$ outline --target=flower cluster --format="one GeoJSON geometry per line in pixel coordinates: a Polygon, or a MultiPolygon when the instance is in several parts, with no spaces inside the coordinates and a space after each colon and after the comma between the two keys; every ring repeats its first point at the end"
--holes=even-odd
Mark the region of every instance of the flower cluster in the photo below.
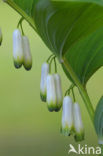
{"type": "Polygon", "coordinates": [[[59,111],[61,109],[62,103],[62,94],[61,79],[59,74],[57,73],[51,74],[50,71],[50,67],[49,63],[45,62],[44,64],[43,62],[41,73],[41,77],[40,90],[40,94],[42,101],[47,102],[48,106],[48,110],[52,112],[53,111],[59,111]]]}
{"type": "Polygon", "coordinates": [[[66,136],[70,136],[68,135],[74,134],[74,137],[76,141],[80,141],[84,140],[84,129],[81,117],[80,107],[78,103],[74,103],[74,105],[70,96],[65,96],[63,102],[63,106],[62,119],[62,123],[61,132],[66,136]]]}
{"type": "MultiPolygon", "coordinates": [[[[81,116],[80,108],[79,104],[75,102],[75,98],[73,90],[74,85],[71,85],[71,86],[66,92],[64,99],[63,98],[62,90],[61,79],[60,75],[57,73],[56,56],[52,55],[48,58],[48,60],[42,64],[41,74],[40,91],[40,96],[42,101],[47,103],[48,110],[51,112],[55,111],[56,112],[60,111],[61,107],[62,107],[62,114],[61,129],[61,133],[66,136],[74,135],[74,137],[76,141],[80,141],[84,140],[84,129],[81,116]],[[51,65],[54,59],[55,71],[52,75],[51,70],[51,65]],[[69,95],[71,90],[72,90],[73,100],[74,98],[74,104],[72,100],[72,99],[69,95]]],[[[30,50],[29,40],[27,36],[24,35],[23,31],[23,29],[21,34],[21,31],[19,29],[15,29],[13,33],[13,54],[14,64],[16,68],[20,68],[23,65],[26,70],[30,70],[32,66],[32,58],[30,50]]],[[[0,46],[2,42],[2,33],[0,28],[0,46]]],[[[22,18],[19,23],[21,24],[22,18]]]]}
{"type": "MultiPolygon", "coordinates": [[[[74,135],[74,137],[76,141],[80,141],[84,140],[84,129],[81,116],[80,108],[79,104],[75,102],[75,97],[73,89],[74,85],[74,84],[67,90],[65,94],[64,99],[63,98],[62,90],[61,79],[60,75],[57,73],[56,56],[52,55],[47,59],[47,61],[42,64],[41,74],[40,91],[40,96],[42,101],[47,103],[48,110],[51,112],[55,111],[56,112],[60,111],[60,110],[62,106],[62,114],[61,129],[61,133],[66,136],[74,135]],[[55,71],[53,74],[51,71],[51,65],[53,61],[54,59],[55,71]],[[73,101],[69,94],[70,94],[71,90],[73,95],[74,103],[73,101]]],[[[13,35],[13,54],[14,64],[16,68],[20,68],[23,65],[26,70],[30,70],[32,66],[32,58],[31,54],[29,41],[28,37],[24,35],[23,29],[21,23],[22,25],[22,17],[18,24],[19,27],[20,24],[21,28],[21,32],[19,29],[14,30],[13,35]]],[[[2,33],[0,28],[0,46],[2,42],[2,33]]]]}
{"type": "Polygon", "coordinates": [[[73,134],[76,141],[80,141],[84,140],[84,129],[81,116],[80,108],[79,104],[75,102],[75,97],[73,89],[74,85],[71,85],[71,86],[66,92],[64,99],[63,98],[61,82],[61,80],[60,76],[57,72],[57,68],[55,58],[57,56],[50,56],[48,60],[46,61],[48,62],[43,63],[41,71],[41,76],[40,91],[40,95],[41,99],[43,102],[47,102],[48,110],[51,112],[56,111],[54,112],[58,112],[61,108],[62,106],[62,116],[61,129],[61,133],[66,136],[71,136],[69,135],[73,134]],[[52,74],[51,71],[51,64],[54,59],[55,67],[55,73],[52,74]],[[73,104],[72,98],[68,95],[72,89],[73,100],[74,98],[74,102],[73,104]],[[51,59],[51,62],[47,61],[51,59]]]}
{"type": "Polygon", "coordinates": [[[22,35],[19,29],[15,29],[17,30],[14,30],[13,35],[13,54],[14,64],[16,68],[20,68],[23,64],[25,66],[23,67],[27,70],[30,70],[32,66],[32,57],[31,55],[29,42],[28,37],[24,35],[22,35]]]}

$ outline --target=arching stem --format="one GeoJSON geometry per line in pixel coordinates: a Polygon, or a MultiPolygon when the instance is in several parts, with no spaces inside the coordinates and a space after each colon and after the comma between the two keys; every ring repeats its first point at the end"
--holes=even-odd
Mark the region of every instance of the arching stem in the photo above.
{"type": "Polygon", "coordinates": [[[71,67],[67,61],[65,57],[63,57],[63,64],[68,72],[71,76],[73,80],[78,88],[82,98],[84,102],[90,117],[93,123],[94,123],[94,110],[89,97],[86,89],[80,82],[77,77],[73,71],[71,67]]]}
{"type": "Polygon", "coordinates": [[[19,8],[17,4],[16,6],[16,3],[11,0],[5,0],[6,3],[19,13],[30,25],[34,30],[38,33],[35,27],[34,21],[30,18],[32,17],[29,17],[20,7],[19,8]]]}

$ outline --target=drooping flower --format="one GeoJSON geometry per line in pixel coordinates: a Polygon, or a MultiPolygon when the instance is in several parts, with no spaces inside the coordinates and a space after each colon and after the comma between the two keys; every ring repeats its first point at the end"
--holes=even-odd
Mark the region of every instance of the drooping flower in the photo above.
{"type": "Polygon", "coordinates": [[[40,88],[40,92],[41,100],[45,102],[46,102],[47,92],[47,76],[49,73],[49,64],[45,62],[46,63],[43,63],[41,71],[41,77],[40,88]]]}
{"type": "Polygon", "coordinates": [[[56,106],[57,104],[57,100],[56,93],[55,80],[53,75],[49,74],[47,77],[47,98],[48,110],[51,111],[56,111],[54,110],[58,107],[56,106]]]}
{"type": "Polygon", "coordinates": [[[57,74],[52,75],[54,76],[56,90],[57,103],[55,111],[59,111],[61,109],[63,98],[62,92],[61,79],[59,75],[60,74],[55,73],[57,74]]]}
{"type": "Polygon", "coordinates": [[[76,141],[80,141],[84,140],[84,129],[81,116],[80,107],[78,103],[74,103],[74,114],[73,112],[74,116],[74,120],[75,134],[75,139],[76,141]]]}
{"type": "Polygon", "coordinates": [[[24,59],[23,64],[26,70],[30,70],[32,67],[32,58],[30,48],[29,40],[27,36],[23,36],[23,45],[24,59]]]}
{"type": "Polygon", "coordinates": [[[22,66],[23,62],[23,44],[21,32],[20,33],[19,29],[16,29],[13,33],[13,52],[14,64],[16,68],[20,68],[22,66]]]}
{"type": "Polygon", "coordinates": [[[68,136],[72,134],[74,130],[73,114],[73,105],[71,97],[67,96],[65,96],[63,101],[63,105],[62,120],[62,125],[61,130],[62,134],[65,134],[63,135],[68,136]]]}
{"type": "Polygon", "coordinates": [[[0,46],[2,42],[2,32],[0,28],[0,46]]]}

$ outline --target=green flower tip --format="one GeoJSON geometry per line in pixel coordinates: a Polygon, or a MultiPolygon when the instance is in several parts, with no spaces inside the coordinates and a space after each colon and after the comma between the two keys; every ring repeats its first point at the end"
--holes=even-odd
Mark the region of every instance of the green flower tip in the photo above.
{"type": "Polygon", "coordinates": [[[32,64],[24,64],[24,68],[28,71],[31,70],[32,66],[32,64]]]}
{"type": "Polygon", "coordinates": [[[55,112],[59,112],[61,109],[62,105],[57,105],[55,108],[55,112]]]}
{"type": "Polygon", "coordinates": [[[15,68],[19,69],[22,65],[22,64],[14,61],[14,64],[15,68]]]}
{"type": "Polygon", "coordinates": [[[44,94],[40,93],[40,97],[43,102],[46,102],[46,94],[44,94]]]}
{"type": "Polygon", "coordinates": [[[51,112],[56,111],[54,112],[59,112],[61,108],[62,107],[56,104],[55,105],[51,103],[52,104],[48,104],[48,110],[51,112]]]}
{"type": "Polygon", "coordinates": [[[84,133],[78,133],[76,134],[75,134],[74,138],[76,142],[79,142],[84,140],[85,138],[84,137],[84,133]]]}
{"type": "Polygon", "coordinates": [[[55,111],[55,107],[52,105],[47,105],[49,111],[51,112],[55,111]]]}
{"type": "Polygon", "coordinates": [[[22,65],[23,61],[23,59],[18,57],[17,58],[16,60],[14,57],[14,64],[15,68],[19,69],[22,65]]]}
{"type": "Polygon", "coordinates": [[[68,129],[64,129],[60,128],[62,129],[60,130],[63,135],[66,136],[70,136],[71,134],[71,133],[68,129]]]}
{"type": "Polygon", "coordinates": [[[2,43],[2,36],[0,39],[0,47],[2,43]]]}
{"type": "Polygon", "coordinates": [[[2,43],[2,33],[0,28],[0,47],[2,43]]]}
{"type": "Polygon", "coordinates": [[[74,129],[73,126],[70,130],[68,127],[62,128],[62,126],[60,130],[61,134],[63,134],[65,136],[70,136],[74,133],[74,129]]]}

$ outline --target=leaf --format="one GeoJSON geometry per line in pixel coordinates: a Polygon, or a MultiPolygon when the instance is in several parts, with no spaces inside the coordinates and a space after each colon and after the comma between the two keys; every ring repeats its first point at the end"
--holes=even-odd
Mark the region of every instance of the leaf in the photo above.
{"type": "MultiPolygon", "coordinates": [[[[24,12],[34,20],[35,25],[37,32],[40,36],[49,49],[59,58],[60,62],[62,62],[62,60],[65,56],[66,60],[71,67],[72,71],[74,72],[76,77],[82,84],[82,85],[86,85],[87,82],[90,78],[103,64],[103,48],[102,43],[103,37],[103,0],[64,0],[66,1],[60,0],[28,0],[7,0],[13,2],[17,4],[24,12]]],[[[63,68],[65,72],[71,81],[73,81],[71,76],[67,71],[64,65],[63,64],[63,68]]]]}
{"type": "Polygon", "coordinates": [[[81,84],[85,84],[97,69],[99,69],[103,64],[103,30],[102,28],[97,31],[93,33],[84,39],[80,41],[74,46],[70,48],[68,53],[65,54],[66,57],[76,74],[77,76],[78,74],[78,79],[83,83],[81,84]]]}
{"type": "MultiPolygon", "coordinates": [[[[35,21],[36,26],[38,30],[39,34],[49,48],[58,56],[60,60],[62,60],[62,56],[66,56],[65,57],[72,68],[73,71],[76,75],[80,82],[84,85],[86,84],[86,83],[96,70],[102,66],[103,64],[103,52],[102,54],[103,48],[102,44],[103,36],[102,30],[103,24],[103,7],[100,5],[96,4],[93,0],[89,3],[89,2],[85,0],[85,2],[81,1],[60,1],[55,1],[51,2],[47,0],[48,1],[39,1],[35,8],[35,9],[32,15],[35,21]]],[[[99,4],[103,5],[103,1],[99,4]]],[[[70,74],[66,72],[68,75],[70,74]]],[[[64,68],[66,71],[65,67],[64,68]]]]}
{"type": "Polygon", "coordinates": [[[100,144],[103,143],[103,96],[102,96],[98,104],[95,112],[94,123],[95,127],[99,140],[100,144]]]}
{"type": "Polygon", "coordinates": [[[33,1],[35,0],[28,0],[30,1],[26,0],[10,0],[13,1],[15,3],[24,11],[29,15],[31,15],[32,5],[33,7],[33,1]]]}

